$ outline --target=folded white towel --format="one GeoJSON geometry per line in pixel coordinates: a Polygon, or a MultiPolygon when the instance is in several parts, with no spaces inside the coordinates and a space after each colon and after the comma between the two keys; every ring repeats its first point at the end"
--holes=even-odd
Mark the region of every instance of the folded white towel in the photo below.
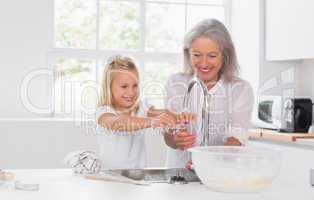
{"type": "Polygon", "coordinates": [[[70,153],[65,157],[64,162],[67,166],[71,167],[75,173],[80,174],[98,174],[100,171],[102,167],[102,163],[97,154],[91,151],[81,150],[77,151],[75,151],[70,153]]]}

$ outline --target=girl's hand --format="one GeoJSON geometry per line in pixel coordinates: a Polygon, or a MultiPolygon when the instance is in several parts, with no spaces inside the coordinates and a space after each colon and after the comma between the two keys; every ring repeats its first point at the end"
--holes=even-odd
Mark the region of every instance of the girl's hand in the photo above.
{"type": "Polygon", "coordinates": [[[177,122],[182,123],[186,123],[184,124],[189,123],[194,123],[195,121],[195,115],[193,113],[183,112],[182,113],[177,115],[177,122]]]}
{"type": "Polygon", "coordinates": [[[176,124],[177,119],[175,114],[172,113],[168,111],[166,111],[155,117],[154,116],[152,120],[153,127],[159,127],[163,128],[167,127],[170,128],[174,128],[176,124]]]}
{"type": "Polygon", "coordinates": [[[183,131],[178,133],[174,135],[173,134],[173,138],[176,148],[181,150],[185,150],[194,146],[196,139],[196,135],[194,133],[190,133],[186,131],[183,131]]]}

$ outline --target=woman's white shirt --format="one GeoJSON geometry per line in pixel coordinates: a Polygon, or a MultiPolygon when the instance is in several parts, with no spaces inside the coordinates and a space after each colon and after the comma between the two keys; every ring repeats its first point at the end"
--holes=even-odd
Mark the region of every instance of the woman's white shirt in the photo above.
{"type": "MultiPolygon", "coordinates": [[[[145,136],[145,132],[151,129],[143,129],[135,131],[131,133],[126,131],[115,131],[108,129],[97,123],[96,132],[97,134],[100,152],[100,156],[103,162],[104,168],[109,169],[122,169],[141,168],[146,167],[146,157],[145,136]]],[[[105,113],[110,113],[118,115],[116,111],[112,107],[108,106],[102,106],[97,109],[96,114],[96,119],[98,123],[99,117],[105,113]]],[[[146,117],[149,106],[141,101],[140,105],[139,110],[136,116],[141,117],[146,117]]]]}
{"type": "MultiPolygon", "coordinates": [[[[246,144],[248,138],[247,131],[250,126],[250,121],[254,100],[253,91],[249,83],[241,79],[238,78],[230,82],[221,79],[216,83],[214,87],[209,90],[210,101],[209,134],[209,145],[223,145],[228,137],[236,137],[241,143],[246,144]]],[[[166,85],[166,108],[175,112],[182,112],[188,108],[183,108],[183,100],[186,93],[188,85],[193,76],[180,73],[171,76],[166,85]]],[[[204,96],[200,87],[195,85],[192,90],[190,96],[191,103],[188,111],[195,113],[196,117],[196,121],[193,132],[196,132],[196,145],[200,145],[203,139],[203,133],[201,130],[202,119],[201,114],[204,96]]],[[[173,149],[169,147],[167,154],[167,167],[184,167],[187,161],[190,159],[188,153],[173,149]]]]}

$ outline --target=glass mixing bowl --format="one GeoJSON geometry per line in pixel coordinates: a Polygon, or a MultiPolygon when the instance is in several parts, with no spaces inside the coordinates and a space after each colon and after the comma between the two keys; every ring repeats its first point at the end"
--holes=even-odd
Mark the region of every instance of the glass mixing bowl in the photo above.
{"type": "Polygon", "coordinates": [[[203,146],[201,147],[194,147],[188,150],[192,153],[192,158],[193,166],[198,176],[207,187],[214,190],[222,192],[254,192],[262,189],[270,185],[278,173],[281,165],[281,153],[272,149],[258,147],[226,146],[203,146]]]}

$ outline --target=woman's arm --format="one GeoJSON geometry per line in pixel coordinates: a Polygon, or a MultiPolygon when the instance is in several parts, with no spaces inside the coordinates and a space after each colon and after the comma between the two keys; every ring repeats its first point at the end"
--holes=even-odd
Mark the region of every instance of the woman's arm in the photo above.
{"type": "MultiPolygon", "coordinates": [[[[166,84],[166,90],[165,107],[172,111],[182,111],[183,100],[185,93],[186,89],[186,81],[187,83],[189,77],[185,77],[181,75],[176,74],[171,76],[168,80],[166,84]]],[[[186,131],[182,131],[182,132],[176,134],[176,135],[172,134],[172,132],[165,132],[164,135],[164,140],[166,144],[170,147],[174,149],[185,149],[189,147],[195,143],[195,136],[192,135],[194,134],[186,133],[186,131]]],[[[177,116],[177,121],[180,122],[189,122],[194,121],[194,115],[193,115],[186,113],[180,113],[182,114],[177,116]]]]}
{"type": "Polygon", "coordinates": [[[228,146],[239,146],[244,145],[239,141],[240,140],[234,137],[228,137],[226,140],[225,145],[228,146]]]}
{"type": "Polygon", "coordinates": [[[254,101],[254,96],[253,91],[249,83],[245,81],[240,82],[236,83],[232,86],[232,103],[231,124],[231,128],[230,132],[225,139],[225,145],[233,146],[246,145],[248,138],[248,130],[250,127],[251,115],[253,107],[254,101]]]}

